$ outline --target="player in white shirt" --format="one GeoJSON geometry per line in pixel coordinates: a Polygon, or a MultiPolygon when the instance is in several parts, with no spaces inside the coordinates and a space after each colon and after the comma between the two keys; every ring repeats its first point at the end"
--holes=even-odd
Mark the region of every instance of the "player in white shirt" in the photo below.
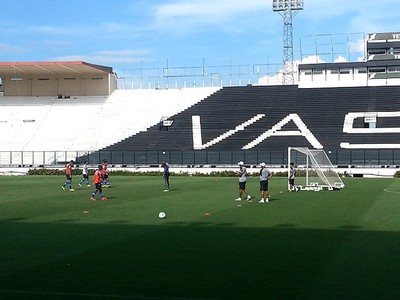
{"type": "Polygon", "coordinates": [[[79,186],[82,186],[82,184],[85,180],[86,182],[87,187],[90,187],[89,180],[89,176],[88,163],[89,162],[85,161],[83,166],[82,169],[82,179],[79,183],[79,186]]]}
{"type": "Polygon", "coordinates": [[[272,176],[272,174],[268,168],[266,168],[266,164],[263,162],[259,164],[261,168],[260,171],[260,183],[261,201],[260,199],[259,203],[268,203],[269,201],[270,194],[269,191],[268,182],[269,180],[272,176]]]}
{"type": "Polygon", "coordinates": [[[247,171],[244,165],[244,163],[245,162],[241,161],[237,164],[239,165],[239,170],[237,173],[239,177],[239,197],[234,200],[237,201],[241,201],[243,192],[247,195],[247,196],[246,200],[248,201],[252,198],[251,196],[246,189],[247,173],[247,171]]]}

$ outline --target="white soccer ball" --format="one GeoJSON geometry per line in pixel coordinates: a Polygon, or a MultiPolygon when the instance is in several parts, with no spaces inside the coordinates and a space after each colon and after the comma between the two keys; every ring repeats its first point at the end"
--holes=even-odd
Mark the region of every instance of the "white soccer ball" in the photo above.
{"type": "Polygon", "coordinates": [[[166,213],[162,211],[158,213],[160,214],[158,215],[160,219],[162,219],[166,218],[166,213]]]}

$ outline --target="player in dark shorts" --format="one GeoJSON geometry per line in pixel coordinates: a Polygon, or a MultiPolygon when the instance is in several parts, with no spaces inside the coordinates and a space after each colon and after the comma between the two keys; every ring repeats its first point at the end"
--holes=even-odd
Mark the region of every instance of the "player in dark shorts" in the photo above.
{"type": "Polygon", "coordinates": [[[169,164],[164,161],[163,160],[161,166],[162,166],[164,170],[163,173],[163,177],[165,181],[165,187],[164,192],[168,192],[170,189],[170,184],[169,179],[170,175],[169,168],[169,164]]]}
{"type": "Polygon", "coordinates": [[[237,164],[239,165],[239,170],[237,173],[239,177],[239,197],[234,200],[237,201],[241,201],[242,199],[242,195],[244,192],[247,196],[246,200],[250,202],[252,197],[246,189],[247,173],[246,167],[245,169],[244,163],[245,162],[241,161],[237,164]]]}
{"type": "Polygon", "coordinates": [[[289,186],[289,190],[290,192],[297,191],[297,187],[296,189],[295,185],[296,169],[294,165],[294,163],[290,163],[290,168],[288,178],[289,186]]]}
{"type": "Polygon", "coordinates": [[[74,161],[72,160],[66,165],[65,169],[66,181],[62,187],[63,190],[65,190],[65,187],[68,186],[69,186],[69,191],[71,192],[75,191],[72,187],[72,169],[74,165],[74,161]]]}
{"type": "Polygon", "coordinates": [[[80,182],[79,181],[79,186],[82,186],[82,183],[86,181],[86,182],[87,187],[90,187],[89,180],[89,174],[88,163],[89,162],[85,161],[83,166],[82,169],[82,178],[80,182]]]}
{"type": "Polygon", "coordinates": [[[269,169],[266,168],[266,165],[263,161],[260,165],[261,169],[260,170],[260,183],[261,201],[260,199],[259,203],[268,203],[269,201],[269,196],[270,198],[268,183],[269,180],[272,176],[272,174],[269,169]]]}
{"type": "Polygon", "coordinates": [[[102,188],[103,176],[103,166],[99,164],[98,169],[94,174],[93,179],[94,177],[94,184],[96,189],[92,192],[92,195],[90,199],[91,201],[95,201],[97,199],[95,199],[97,192],[99,192],[101,197],[102,202],[103,201],[106,201],[107,199],[104,195],[102,188]]]}

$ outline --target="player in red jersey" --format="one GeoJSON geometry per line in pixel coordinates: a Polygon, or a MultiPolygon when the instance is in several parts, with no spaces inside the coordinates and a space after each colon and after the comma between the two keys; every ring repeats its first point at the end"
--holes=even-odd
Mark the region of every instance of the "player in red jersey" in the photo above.
{"type": "Polygon", "coordinates": [[[72,169],[74,165],[74,160],[71,160],[66,166],[65,170],[66,178],[67,179],[63,186],[62,187],[63,190],[65,190],[65,187],[68,186],[69,186],[69,191],[71,192],[75,191],[72,187],[72,169]]]}
{"type": "Polygon", "coordinates": [[[109,175],[107,170],[108,166],[108,164],[107,160],[103,160],[102,165],[103,181],[102,185],[104,186],[102,187],[110,187],[111,184],[110,183],[109,175]]]}
{"type": "Polygon", "coordinates": [[[94,201],[96,200],[95,197],[98,191],[100,193],[101,199],[101,200],[106,201],[107,199],[104,195],[102,190],[103,174],[103,167],[104,166],[100,165],[98,166],[98,170],[96,170],[93,177],[94,179],[94,184],[96,188],[93,192],[91,197],[90,200],[94,201]]]}

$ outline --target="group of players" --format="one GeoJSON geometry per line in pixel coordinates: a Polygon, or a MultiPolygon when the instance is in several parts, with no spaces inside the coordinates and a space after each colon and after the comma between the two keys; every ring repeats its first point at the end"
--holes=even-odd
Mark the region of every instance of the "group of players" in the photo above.
{"type": "MultiPolygon", "coordinates": [[[[260,168],[259,174],[260,180],[260,186],[261,198],[258,203],[264,204],[265,203],[269,203],[270,199],[269,186],[268,187],[269,180],[272,176],[272,172],[267,168],[265,163],[263,162],[259,164],[260,168]]],[[[239,167],[239,171],[237,173],[239,177],[239,197],[234,200],[237,201],[242,201],[242,196],[244,192],[247,195],[246,200],[251,202],[252,197],[246,188],[247,175],[248,175],[246,168],[243,161],[238,162],[239,167]]],[[[296,169],[292,162],[290,165],[290,170],[288,175],[289,187],[289,191],[293,191],[296,190],[294,183],[296,175],[296,169]]]]}
{"type": "MultiPolygon", "coordinates": [[[[90,200],[95,202],[97,193],[99,193],[102,201],[106,201],[108,199],[104,196],[103,187],[110,187],[111,183],[110,182],[109,176],[107,171],[108,163],[106,160],[103,160],[102,164],[98,165],[98,169],[95,172],[93,176],[93,182],[95,186],[95,190],[92,193],[90,200]]],[[[68,186],[71,193],[75,191],[72,186],[72,170],[75,163],[73,159],[66,165],[65,169],[66,181],[62,187],[64,191],[68,186]]],[[[89,178],[88,162],[85,160],[82,170],[82,180],[78,183],[81,187],[83,182],[86,182],[87,187],[90,187],[89,178]]]]}
{"type": "MultiPolygon", "coordinates": [[[[102,164],[97,166],[99,167],[95,172],[93,176],[93,182],[95,186],[95,189],[92,193],[90,200],[95,202],[95,198],[98,192],[99,193],[102,201],[106,201],[107,199],[104,195],[103,191],[103,187],[110,187],[111,185],[108,172],[107,173],[108,162],[105,160],[103,160],[102,164]]],[[[70,192],[74,192],[75,191],[72,186],[72,170],[75,163],[72,159],[68,164],[67,162],[65,169],[66,181],[61,188],[64,190],[68,187],[70,192]]],[[[169,168],[169,164],[164,161],[163,160],[161,166],[164,170],[163,175],[165,182],[165,187],[164,191],[167,192],[170,190],[169,178],[170,176],[169,168]]],[[[82,170],[82,178],[79,184],[80,188],[85,181],[88,188],[89,186],[90,188],[89,177],[88,162],[85,160],[82,170]]]]}
{"type": "MultiPolygon", "coordinates": [[[[110,187],[110,182],[107,170],[108,164],[107,160],[103,160],[102,164],[98,165],[98,168],[93,175],[95,188],[90,198],[91,201],[96,201],[95,196],[99,193],[102,201],[106,201],[108,199],[104,196],[103,187],[110,187]]],[[[269,203],[270,199],[269,186],[269,180],[273,175],[264,162],[260,163],[260,169],[259,173],[261,198],[258,202],[262,204],[269,203]]],[[[252,197],[246,188],[247,176],[248,174],[243,161],[238,162],[239,170],[237,173],[239,177],[239,197],[234,200],[237,201],[242,201],[242,196],[244,192],[247,195],[246,200],[251,202],[252,197]]],[[[66,177],[66,181],[62,187],[63,191],[68,185],[70,193],[71,192],[75,191],[72,186],[72,169],[75,163],[72,159],[66,166],[65,171],[66,177]]],[[[290,165],[290,170],[288,175],[289,187],[289,191],[293,191],[296,190],[294,183],[296,175],[296,169],[292,162],[290,165]]],[[[169,178],[170,174],[169,169],[169,164],[164,161],[163,160],[161,165],[164,169],[163,176],[165,180],[165,191],[170,191],[169,178]]],[[[88,162],[85,160],[82,170],[82,180],[78,183],[81,187],[83,182],[86,182],[87,187],[90,187],[89,178],[88,162]]]]}

